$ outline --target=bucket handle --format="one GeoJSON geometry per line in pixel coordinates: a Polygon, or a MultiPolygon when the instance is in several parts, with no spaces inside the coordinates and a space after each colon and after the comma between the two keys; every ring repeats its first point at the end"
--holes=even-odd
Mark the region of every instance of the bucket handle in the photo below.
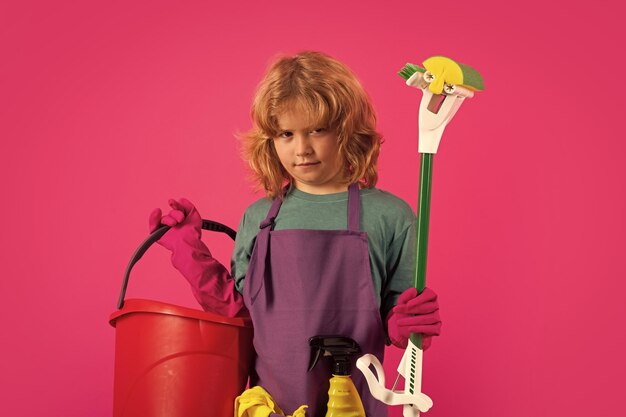
{"type": "MultiPolygon", "coordinates": [[[[117,308],[121,309],[124,305],[125,294],[127,289],[130,273],[134,265],[138,262],[148,249],[151,246],[161,238],[170,228],[171,226],[163,225],[148,236],[134,253],[126,269],[122,287],[118,301],[117,308]]],[[[225,233],[235,241],[236,236],[236,231],[226,225],[210,220],[202,219],[202,229],[212,231],[225,233]]]]}

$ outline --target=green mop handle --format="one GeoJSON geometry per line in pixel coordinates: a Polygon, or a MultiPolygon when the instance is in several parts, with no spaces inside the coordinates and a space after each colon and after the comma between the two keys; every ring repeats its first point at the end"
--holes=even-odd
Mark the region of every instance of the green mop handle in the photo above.
{"type": "MultiPolygon", "coordinates": [[[[434,154],[428,153],[420,153],[420,175],[418,193],[418,210],[416,222],[416,253],[414,282],[414,286],[420,294],[425,289],[429,225],[433,164],[434,154]]],[[[418,348],[422,349],[422,339],[421,334],[412,333],[409,338],[418,348]]]]}

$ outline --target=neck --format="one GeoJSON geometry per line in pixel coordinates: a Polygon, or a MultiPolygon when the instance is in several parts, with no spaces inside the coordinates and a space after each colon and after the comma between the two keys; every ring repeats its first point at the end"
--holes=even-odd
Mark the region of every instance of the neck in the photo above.
{"type": "Polygon", "coordinates": [[[300,183],[296,181],[294,185],[296,189],[309,194],[319,195],[332,194],[344,192],[348,191],[349,184],[337,184],[318,186],[314,186],[306,184],[300,183]]]}

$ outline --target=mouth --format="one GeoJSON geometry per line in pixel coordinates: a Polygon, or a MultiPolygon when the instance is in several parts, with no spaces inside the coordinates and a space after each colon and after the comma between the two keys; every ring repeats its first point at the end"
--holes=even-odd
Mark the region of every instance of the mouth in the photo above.
{"type": "Polygon", "coordinates": [[[317,165],[321,163],[319,162],[305,162],[301,163],[295,164],[296,167],[307,167],[317,165]]]}

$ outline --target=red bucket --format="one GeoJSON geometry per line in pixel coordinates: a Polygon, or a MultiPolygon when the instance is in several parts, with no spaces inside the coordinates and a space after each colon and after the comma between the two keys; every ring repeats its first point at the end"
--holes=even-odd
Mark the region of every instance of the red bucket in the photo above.
{"type": "MultiPolygon", "coordinates": [[[[234,400],[245,388],[253,355],[251,320],[247,317],[230,318],[211,313],[155,301],[135,299],[124,300],[130,270],[151,244],[160,238],[168,228],[164,227],[151,235],[136,252],[127,269],[117,310],[110,317],[109,321],[116,331],[113,417],[232,417],[234,412],[234,400]]],[[[234,236],[234,231],[218,223],[204,220],[203,229],[224,231],[234,236]]]]}

